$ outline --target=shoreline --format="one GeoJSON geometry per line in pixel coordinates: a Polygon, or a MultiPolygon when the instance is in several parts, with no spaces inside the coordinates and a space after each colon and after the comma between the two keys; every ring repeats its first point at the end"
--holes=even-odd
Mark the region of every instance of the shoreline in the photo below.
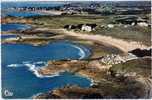
{"type": "MultiPolygon", "coordinates": [[[[104,82],[105,81],[106,82],[106,81],[111,81],[111,82],[114,82],[113,85],[116,85],[117,87],[118,83],[121,83],[121,86],[125,87],[130,88],[127,86],[124,85],[125,81],[122,81],[117,83],[117,81],[120,81],[119,79],[119,76],[112,77],[114,78],[114,80],[113,79],[111,80],[112,76],[111,75],[112,75],[112,73],[110,73],[110,70],[109,70],[112,66],[109,67],[107,68],[106,69],[102,68],[102,69],[99,69],[99,68],[94,66],[95,69],[96,69],[96,71],[94,70],[95,73],[90,73],[88,70],[90,70],[90,67],[89,67],[90,65],[87,65],[88,66],[81,69],[81,68],[78,68],[77,71],[73,71],[73,69],[74,69],[79,66],[79,65],[78,66],[69,65],[69,67],[65,67],[66,66],[66,64],[68,64],[71,63],[71,61],[65,61],[63,62],[61,61],[60,63],[59,61],[55,62],[54,63],[52,62],[52,63],[50,63],[48,62],[48,66],[47,66],[44,68],[45,70],[44,70],[44,73],[40,72],[41,74],[46,74],[46,75],[51,73],[54,73],[54,72],[56,73],[61,70],[62,68],[64,69],[67,69],[63,71],[68,71],[71,72],[77,75],[83,76],[82,77],[88,78],[89,80],[91,80],[91,83],[92,83],[89,88],[81,88],[81,89],[84,89],[85,92],[85,89],[95,89],[96,90],[96,89],[100,89],[101,88],[102,89],[102,87],[101,87],[102,85],[100,86],[100,84],[102,84],[102,82],[104,82]],[[61,66],[55,70],[54,69],[51,71],[52,68],[51,67],[58,67],[58,66],[61,66]],[[72,67],[72,70],[69,69],[72,67]],[[109,76],[110,80],[109,79],[107,79],[109,76]],[[56,64],[56,66],[52,66],[56,64]],[[47,74],[45,72],[47,72],[47,74]],[[58,70],[58,69],[60,69],[58,70]],[[82,70],[83,69],[83,71],[82,70]],[[50,72],[49,71],[50,70],[50,72]],[[50,66],[51,65],[51,66],[50,66]],[[60,68],[61,67],[61,68],[60,68]],[[63,67],[64,67],[64,68],[63,67]],[[47,70],[48,70],[48,71],[47,70]],[[116,82],[116,83],[115,83],[116,82]]],[[[141,76],[139,77],[139,75],[136,75],[136,76],[132,76],[132,74],[131,74],[132,72],[128,72],[126,75],[130,75],[126,77],[125,75],[124,79],[130,81],[130,82],[133,81],[133,82],[136,81],[138,84],[140,84],[141,86],[147,86],[147,84],[148,84],[148,86],[150,85],[150,82],[146,84],[144,84],[142,83],[143,81],[138,81],[138,78],[142,77],[141,78],[144,78],[145,79],[146,77],[141,76]]],[[[42,93],[41,95],[39,95],[36,97],[35,98],[39,98],[40,99],[40,98],[42,99],[43,98],[43,96],[45,97],[45,94],[47,96],[47,93],[50,93],[50,96],[52,92],[54,92],[58,90],[60,91],[60,90],[62,91],[62,90],[64,90],[66,87],[65,88],[59,88],[59,89],[52,90],[47,92],[47,93],[42,93]],[[53,91],[51,92],[51,91],[53,91]],[[41,97],[42,96],[42,97],[41,97]]],[[[74,91],[78,89],[79,87],[73,88],[73,85],[72,86],[68,86],[67,90],[71,91],[72,92],[73,89],[74,89],[74,91]],[[71,88],[72,90],[70,90],[71,88]],[[73,89],[72,89],[73,88],[73,89]]],[[[145,90],[140,90],[140,92],[149,91],[149,89],[148,88],[145,88],[145,90]]],[[[133,61],[133,60],[128,60],[128,61],[126,61],[127,63],[128,61],[133,61]]],[[[133,90],[137,92],[138,90],[133,90]]],[[[79,93],[79,91],[77,91],[76,93],[79,93]]],[[[138,60],[138,59],[134,59],[134,60],[138,60]]],[[[149,96],[145,98],[149,98],[149,96]]],[[[77,63],[80,63],[80,62],[77,62],[77,63]]],[[[59,95],[62,96],[62,94],[59,95]]],[[[74,62],[75,64],[76,62],[74,62]]],[[[148,76],[147,78],[149,78],[148,76]]],[[[145,95],[144,93],[143,95],[145,95]]],[[[142,58],[145,59],[145,58],[142,58]]],[[[136,73],[136,72],[133,72],[136,73]]],[[[114,87],[111,87],[114,88],[114,87]]],[[[130,85],[130,86],[132,86],[130,85]]],[[[140,88],[140,89],[142,89],[140,88]]],[[[67,92],[67,93],[69,93],[67,92]]],[[[101,93],[99,92],[99,93],[101,93]]],[[[116,94],[118,94],[116,93],[116,94]]],[[[113,94],[113,95],[115,95],[113,94]]],[[[134,94],[134,95],[136,95],[134,94]]],[[[149,58],[148,59],[149,59],[149,58]]],[[[82,61],[81,61],[82,62],[82,61]]],[[[73,62],[72,62],[73,63],[73,62]]],[[[123,62],[124,63],[124,62],[123,62]]],[[[94,64],[93,64],[94,65],[94,64]]],[[[102,66],[102,65],[101,65],[102,66]]],[[[43,69],[43,68],[42,68],[43,69]]],[[[128,84],[129,85],[129,84],[128,84]]],[[[103,90],[104,91],[104,90],[103,90]]],[[[106,91],[106,90],[105,90],[106,91]]],[[[68,95],[67,95],[68,96],[68,95]]]]}
{"type": "Polygon", "coordinates": [[[125,52],[131,51],[131,50],[139,48],[142,49],[150,48],[149,47],[138,42],[133,41],[129,42],[122,39],[119,39],[113,38],[110,36],[95,35],[91,35],[80,33],[79,33],[72,31],[63,30],[65,34],[73,36],[80,38],[92,40],[97,41],[99,41],[106,44],[114,46],[125,52]]]}
{"type": "Polygon", "coordinates": [[[39,28],[35,29],[40,31],[43,30],[43,31],[45,30],[53,32],[53,31],[58,33],[61,34],[68,36],[70,36],[81,39],[94,41],[102,43],[109,46],[113,46],[121,50],[126,53],[129,51],[133,50],[138,48],[143,49],[151,48],[152,45],[150,46],[145,45],[140,42],[134,41],[128,41],[118,38],[114,38],[110,36],[100,35],[88,33],[78,32],[72,31],[74,30],[69,31],[65,29],[50,29],[46,27],[47,28],[39,28]]]}
{"type": "Polygon", "coordinates": [[[152,55],[151,57],[152,46],[150,38],[151,29],[150,10],[151,7],[150,2],[134,2],[135,6],[128,1],[125,5],[119,2],[115,3],[111,2],[71,2],[59,3],[59,5],[52,6],[47,2],[41,5],[41,3],[31,4],[28,2],[20,6],[12,4],[4,9],[1,21],[1,25],[3,24],[4,28],[1,32],[1,43],[3,47],[3,54],[2,58],[5,58],[2,65],[6,71],[3,72],[4,76],[4,92],[2,89],[4,99],[8,97],[5,92],[6,87],[9,91],[7,92],[13,92],[12,98],[19,97],[33,99],[122,99],[126,98],[137,99],[148,99],[152,98],[152,84],[151,67],[152,55]],[[23,28],[18,25],[15,24],[21,24],[28,27],[23,28]],[[18,84],[19,80],[22,84],[18,84]],[[9,26],[13,24],[14,26],[9,26]]]}
{"type": "MultiPolygon", "coordinates": [[[[108,77],[107,73],[109,72],[109,69],[113,66],[111,65],[105,65],[100,61],[101,59],[90,61],[85,60],[81,59],[83,60],[78,60],[60,61],[48,61],[47,64],[49,65],[39,69],[34,70],[35,66],[34,67],[28,64],[28,66],[26,63],[26,65],[32,73],[34,73],[36,76],[39,75],[39,77],[53,77],[60,74],[62,72],[66,72],[66,71],[76,74],[74,75],[79,75],[88,79],[91,81],[90,88],[87,89],[93,88],[91,87],[95,85],[97,85],[97,87],[102,89],[99,84],[102,84],[102,80],[106,80],[107,81],[105,77],[108,77]],[[106,74],[107,76],[105,76],[106,74]]],[[[66,39],[66,36],[70,36],[75,38],[70,40],[74,40],[76,39],[91,41],[94,43],[98,42],[99,44],[103,44],[110,47],[114,47],[128,54],[128,51],[133,50],[137,48],[144,49],[149,47],[134,41],[129,42],[124,40],[120,39],[113,38],[109,36],[95,35],[75,32],[73,31],[68,31],[64,29],[54,29],[54,31],[58,31],[59,34],[56,36],[51,36],[50,39],[48,39],[41,37],[39,38],[42,38],[47,41],[41,42],[43,41],[38,41],[38,43],[35,41],[30,41],[33,39],[38,38],[34,36],[32,37],[23,37],[24,38],[22,39],[26,41],[20,41],[19,43],[31,43],[34,45],[33,43],[39,44],[43,44],[46,42],[51,42],[51,40],[52,39],[56,40],[54,41],[58,40],[58,38],[55,38],[59,36],[64,36],[60,38],[59,39],[63,38],[61,39],[66,39]]],[[[13,43],[17,43],[19,42],[17,40],[13,40],[9,39],[11,40],[7,40],[7,42],[13,43]]],[[[92,49],[93,50],[96,48],[93,48],[94,44],[90,46],[92,46],[92,49]]],[[[47,29],[43,29],[46,31],[47,31],[47,29]]],[[[95,52],[96,54],[96,50],[92,52],[95,52]]],[[[51,30],[52,33],[52,29],[49,30],[49,31],[51,30]]],[[[44,94],[46,93],[42,93],[40,94],[44,94]]],[[[113,83],[114,85],[116,84],[114,83],[113,83]]],[[[39,96],[40,95],[36,96],[39,97],[39,96]]],[[[78,41],[80,40],[76,40],[78,41]]],[[[37,46],[36,44],[35,46],[37,46]]],[[[34,98],[36,98],[35,96],[34,98]]]]}

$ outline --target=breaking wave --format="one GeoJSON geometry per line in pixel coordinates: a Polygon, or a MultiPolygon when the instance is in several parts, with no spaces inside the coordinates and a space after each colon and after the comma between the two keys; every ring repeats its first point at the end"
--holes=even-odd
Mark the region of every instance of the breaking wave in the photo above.
{"type": "Polygon", "coordinates": [[[76,45],[71,45],[72,47],[78,49],[79,51],[79,53],[78,53],[80,57],[79,59],[83,59],[86,55],[86,52],[83,50],[84,49],[76,45]]]}
{"type": "Polygon", "coordinates": [[[23,66],[23,64],[11,64],[6,66],[9,67],[14,68],[23,66]]]}
{"type": "Polygon", "coordinates": [[[52,77],[59,76],[59,73],[58,73],[51,75],[43,75],[39,73],[40,68],[45,67],[43,66],[47,66],[47,63],[43,61],[35,62],[33,62],[33,63],[29,61],[26,61],[21,64],[11,64],[6,66],[10,68],[24,67],[28,67],[28,70],[32,72],[33,72],[34,75],[39,78],[43,78],[52,77]],[[38,65],[36,64],[42,64],[42,66],[38,65]]]}
{"type": "MultiPolygon", "coordinates": [[[[7,67],[12,68],[23,67],[27,67],[29,71],[31,71],[35,76],[39,78],[43,78],[50,77],[59,76],[60,73],[58,73],[51,75],[42,75],[39,71],[41,68],[46,66],[49,64],[45,61],[39,61],[35,62],[29,61],[23,61],[22,63],[18,64],[11,64],[7,65],[7,67]]],[[[90,53],[86,51],[88,50],[84,48],[83,47],[71,44],[70,46],[74,48],[79,50],[78,55],[80,56],[79,59],[82,59],[86,57],[86,55],[90,55],[87,53],[90,53]]]]}

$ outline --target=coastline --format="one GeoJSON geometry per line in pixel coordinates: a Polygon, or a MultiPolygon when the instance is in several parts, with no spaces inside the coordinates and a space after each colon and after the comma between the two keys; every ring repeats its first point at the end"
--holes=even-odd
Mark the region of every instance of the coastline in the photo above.
{"type": "Polygon", "coordinates": [[[142,49],[146,49],[152,47],[150,46],[145,45],[140,42],[134,41],[127,41],[122,39],[116,38],[110,37],[112,36],[98,35],[94,35],[90,33],[91,34],[87,33],[88,34],[81,32],[77,32],[70,30],[72,31],[69,31],[65,29],[50,29],[46,27],[47,28],[37,28],[36,30],[42,31],[40,30],[45,30],[53,32],[57,32],[57,33],[65,35],[70,36],[81,39],[95,41],[100,42],[106,45],[113,46],[118,48],[124,52],[126,52],[127,54],[127,52],[138,48],[142,49]]]}
{"type": "MultiPolygon", "coordinates": [[[[88,59],[73,60],[57,61],[48,61],[46,66],[41,68],[36,68],[35,70],[35,66],[31,64],[25,64],[28,68],[33,73],[38,77],[40,78],[45,77],[52,77],[60,75],[60,73],[65,72],[67,71],[88,79],[91,80],[90,88],[95,87],[94,89],[98,88],[102,90],[102,86],[104,81],[111,82],[115,82],[110,84],[116,86],[116,88],[114,87],[109,88],[112,90],[117,90],[117,86],[120,85],[121,82],[120,91],[122,87],[123,87],[124,88],[124,92],[126,88],[130,88],[126,86],[123,86],[125,84],[129,85],[128,84],[124,82],[129,80],[129,82],[135,81],[131,79],[137,78],[133,76],[131,76],[130,73],[124,74],[123,71],[119,73],[118,74],[117,72],[115,76],[111,76],[114,74],[110,70],[113,65],[118,65],[116,64],[106,64],[102,62],[103,55],[102,46],[108,47],[113,50],[115,48],[121,51],[122,51],[122,57],[130,51],[138,48],[143,49],[151,48],[139,42],[133,41],[128,41],[121,39],[114,38],[110,36],[96,35],[91,34],[93,33],[87,34],[82,32],[68,31],[64,29],[50,29],[46,27],[47,28],[32,28],[37,31],[46,31],[41,33],[49,32],[53,32],[57,33],[57,35],[49,37],[33,36],[23,36],[21,40],[19,40],[15,38],[5,39],[7,40],[2,41],[2,43],[12,43],[16,44],[17,43],[30,44],[34,46],[46,45],[47,44],[53,41],[62,40],[68,40],[68,38],[70,38],[76,42],[78,42],[81,40],[87,41],[91,41],[91,44],[87,44],[83,43],[85,45],[87,45],[91,47],[92,51],[92,55],[90,55],[88,59]],[[123,72],[124,76],[121,76],[123,72]],[[125,75],[130,75],[128,76],[126,77],[125,75]],[[123,77],[123,79],[121,80],[121,77],[123,77]],[[122,80],[126,80],[124,81],[122,81],[122,80]]],[[[106,55],[110,55],[108,49],[104,49],[108,51],[108,53],[103,54],[106,55]]],[[[122,62],[120,61],[122,65],[128,61],[122,62]]],[[[24,21],[28,24],[27,20],[22,20],[24,21]]],[[[29,33],[33,31],[33,30],[30,30],[29,33]]],[[[83,53],[82,51],[80,55],[84,54],[83,53]]],[[[73,86],[69,86],[70,89],[73,86]]],[[[65,88],[62,88],[58,90],[61,90],[65,88]]],[[[40,93],[40,95],[42,94],[46,94],[44,93],[40,93]]],[[[81,51],[78,47],[77,49],[81,51]]],[[[108,91],[108,93],[111,92],[112,91],[108,91]]],[[[135,60],[133,59],[128,59],[131,60],[135,60]]],[[[23,32],[23,34],[25,33],[27,32],[23,32]]],[[[114,53],[111,54],[115,54],[115,51],[114,53]]],[[[108,87],[109,86],[105,87],[108,88],[108,87]]]]}
{"type": "Polygon", "coordinates": [[[133,41],[129,41],[131,42],[120,39],[113,38],[109,36],[95,35],[91,35],[80,33],[79,33],[72,31],[63,30],[64,33],[68,35],[74,36],[80,38],[92,40],[96,41],[100,41],[100,42],[114,46],[125,52],[127,52],[137,48],[144,49],[149,48],[149,47],[140,43],[133,41]]]}
{"type": "MultiPolygon", "coordinates": [[[[127,72],[126,75],[124,73],[124,79],[125,81],[121,80],[120,82],[119,77],[122,75],[119,76],[118,74],[118,77],[116,72],[115,75],[117,76],[113,77],[113,72],[112,74],[111,68],[114,66],[110,65],[109,64],[109,68],[107,64],[106,67],[105,65],[106,69],[104,68],[101,69],[95,66],[92,67],[94,67],[94,72],[89,72],[91,66],[89,65],[85,65],[88,67],[83,67],[82,69],[76,67],[83,65],[81,64],[76,66],[72,65],[67,66],[66,64],[75,63],[80,63],[80,60],[79,62],[73,61],[74,62],[68,61],[54,61],[54,63],[49,61],[49,63],[47,67],[41,69],[40,73],[46,75],[51,73],[55,73],[54,74],[63,69],[62,68],[63,66],[65,70],[63,71],[68,71],[80,76],[88,78],[91,82],[92,83],[89,88],[81,88],[85,90],[85,89],[89,89],[94,90],[102,88],[102,84],[100,87],[100,83],[101,85],[103,81],[115,82],[111,84],[115,85],[114,86],[119,84],[121,89],[121,86],[123,86],[123,88],[129,88],[131,86],[128,82],[128,85],[124,85],[126,84],[126,81],[134,82],[136,82],[136,84],[140,84],[140,90],[141,88],[140,92],[142,92],[146,91],[146,92],[150,91],[148,87],[151,86],[151,82],[146,82],[142,81],[145,80],[149,79],[150,81],[152,80],[148,78],[150,77],[149,76],[147,77],[142,76],[137,74],[137,75],[133,73],[139,73],[137,72],[127,72]],[[56,69],[58,70],[51,70],[51,68],[52,67],[57,67],[60,66],[62,66],[56,69]],[[76,68],[78,70],[74,71],[72,70],[76,68]],[[145,87],[143,91],[141,87],[145,87]],[[139,79],[143,79],[144,80],[139,80],[139,79]],[[52,66],[55,65],[56,63],[56,66],[52,66]],[[46,71],[47,73],[47,74],[45,73],[46,71]],[[49,66],[51,65],[51,67],[49,66]],[[119,82],[117,82],[118,80],[119,82]],[[74,68],[71,68],[72,67],[74,68]],[[85,71],[82,71],[83,70],[85,71]],[[111,79],[112,78],[114,79],[111,79]]],[[[50,95],[56,91],[61,91],[67,88],[67,94],[69,90],[70,91],[73,92],[73,89],[76,90],[81,87],[66,86],[64,88],[56,89],[51,92],[52,91],[50,91],[46,93],[47,95],[49,92],[50,95]]],[[[44,92],[43,94],[39,95],[36,97],[34,98],[40,98],[38,99],[45,97],[45,94],[44,92]]],[[[144,98],[148,98],[151,96],[149,96],[150,94],[149,93],[147,97],[145,94],[140,95],[146,97],[144,98]]],[[[134,89],[136,90],[131,90],[135,92],[139,91],[138,89],[134,89]]],[[[125,62],[122,63],[127,63],[129,61],[133,61],[133,60],[129,60],[125,62]]],[[[151,59],[149,58],[141,58],[144,59],[151,59]]],[[[113,95],[118,94],[116,93],[112,94],[110,95],[113,95]]],[[[78,91],[77,91],[76,94],[80,92],[78,91]]],[[[134,60],[138,60],[139,59],[134,59],[134,60]]],[[[59,95],[62,97],[62,94],[59,95]]],[[[115,87],[111,87],[111,89],[113,88],[115,87]]],[[[103,90],[101,91],[105,91],[107,90],[103,90]]],[[[88,92],[85,93],[89,94],[88,92]]],[[[124,92],[126,91],[124,90],[123,90],[124,92]]],[[[144,70],[143,72],[145,73],[144,70]]],[[[92,64],[94,65],[94,63],[92,64]]],[[[101,66],[103,66],[102,64],[101,66]]],[[[94,91],[93,93],[95,93],[94,91]]],[[[119,71],[118,72],[119,74],[119,71]]],[[[99,93],[100,95],[100,92],[99,93]]],[[[102,95],[102,92],[101,93],[102,95]]],[[[67,95],[68,97],[68,94],[67,95]]]]}
{"type": "MultiPolygon", "coordinates": [[[[66,71],[71,72],[77,75],[77,74],[83,77],[87,78],[92,81],[91,82],[90,87],[96,86],[96,85],[100,84],[100,81],[102,81],[107,73],[104,72],[107,72],[113,66],[111,65],[105,65],[102,63],[100,63],[100,58],[99,60],[89,61],[85,60],[79,60],[61,61],[53,61],[53,64],[49,65],[49,62],[52,63],[52,61],[48,61],[48,67],[45,66],[45,67],[39,70],[33,71],[35,69],[31,68],[30,68],[35,74],[36,76],[41,77],[53,77],[57,75],[59,75],[59,73],[64,72],[66,71]],[[67,65],[68,63],[72,65],[68,66],[67,65]],[[53,66],[51,65],[57,64],[57,65],[53,66]],[[55,68],[51,69],[49,68],[53,67],[55,68]],[[58,64],[59,66],[61,66],[57,68],[58,64]],[[76,64],[79,63],[78,65],[76,64]],[[51,67],[49,67],[50,65],[51,67]],[[88,64],[90,65],[87,65],[88,64]]],[[[119,49],[124,53],[128,53],[129,48],[130,49],[133,49],[137,47],[143,48],[147,48],[148,47],[144,46],[134,43],[136,44],[130,44],[134,46],[131,46],[127,47],[126,51],[124,47],[120,48],[118,47],[122,45],[123,44],[119,45],[118,43],[121,43],[118,38],[118,41],[114,41],[117,40],[109,37],[100,36],[100,38],[98,38],[97,39],[98,35],[96,37],[96,35],[92,37],[92,35],[90,35],[79,33],[81,34],[74,32],[74,33],[70,31],[62,30],[60,30],[59,35],[62,35],[64,36],[63,40],[64,40],[66,36],[63,35],[65,35],[70,36],[74,36],[74,38],[78,38],[84,40],[93,40],[93,44],[89,46],[95,46],[94,43],[97,42],[103,44],[107,46],[113,46],[119,49]],[[106,43],[103,41],[107,39],[113,39],[110,42],[106,43]],[[64,32],[61,34],[62,31],[66,31],[64,32]]],[[[31,42],[31,40],[27,38],[29,37],[25,37],[22,39],[27,41],[28,42],[22,41],[20,41],[20,43],[32,43],[32,45],[36,42],[31,42]]],[[[3,43],[8,42],[13,43],[12,41],[15,43],[19,43],[18,42],[17,40],[14,40],[9,39],[11,40],[7,40],[3,43]]],[[[52,39],[56,41],[58,39],[53,36],[52,39]]],[[[39,42],[41,45],[45,43],[41,41],[40,41],[39,42]]],[[[123,41],[123,43],[127,43],[128,46],[129,44],[129,42],[123,41]]],[[[44,38],[44,40],[46,39],[48,42],[48,40],[49,39],[44,38]]],[[[34,37],[30,37],[34,39],[36,38],[34,37]]],[[[94,48],[91,49],[94,50],[96,49],[94,48]]],[[[38,95],[37,97],[33,97],[35,98],[39,97],[38,95]]],[[[49,42],[51,41],[52,42],[50,39],[49,42]]],[[[36,45],[34,46],[39,46],[37,45],[36,45]]],[[[94,52],[96,51],[92,51],[94,52]]],[[[31,66],[30,64],[29,66],[31,66]]]]}

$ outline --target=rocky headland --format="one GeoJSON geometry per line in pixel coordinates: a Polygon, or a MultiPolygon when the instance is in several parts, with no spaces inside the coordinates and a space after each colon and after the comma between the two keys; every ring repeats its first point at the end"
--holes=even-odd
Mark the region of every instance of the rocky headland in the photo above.
{"type": "MultiPolygon", "coordinates": [[[[41,98],[39,99],[46,98],[96,98],[151,98],[151,88],[152,90],[151,82],[152,84],[151,75],[151,70],[150,72],[151,66],[151,58],[147,57],[146,58],[142,58],[130,57],[130,59],[123,59],[128,57],[130,56],[120,57],[119,55],[119,57],[124,60],[121,63],[117,62],[117,64],[111,63],[108,62],[109,60],[105,57],[88,61],[84,60],[84,61],[73,60],[67,61],[49,61],[47,66],[46,67],[39,70],[39,73],[43,75],[53,75],[58,73],[67,71],[73,73],[73,74],[77,74],[91,79],[93,83],[92,84],[89,88],[81,88],[78,86],[66,86],[62,88],[53,90],[43,94],[41,94],[34,98],[41,98]],[[107,59],[107,63],[104,63],[106,62],[102,59],[107,59]]],[[[114,61],[115,58],[112,58],[111,61],[112,63],[112,59],[114,61]]]]}

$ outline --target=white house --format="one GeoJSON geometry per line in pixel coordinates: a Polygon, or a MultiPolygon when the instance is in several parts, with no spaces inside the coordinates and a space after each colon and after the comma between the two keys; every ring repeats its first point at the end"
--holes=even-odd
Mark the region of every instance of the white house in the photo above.
{"type": "Polygon", "coordinates": [[[88,32],[92,31],[92,27],[91,26],[83,25],[81,29],[83,31],[88,31],[88,32]]]}
{"type": "Polygon", "coordinates": [[[108,26],[107,24],[108,28],[113,28],[115,26],[112,24],[108,24],[108,26]]]}
{"type": "Polygon", "coordinates": [[[136,24],[140,26],[143,27],[148,27],[148,23],[144,22],[140,22],[136,24]]]}

